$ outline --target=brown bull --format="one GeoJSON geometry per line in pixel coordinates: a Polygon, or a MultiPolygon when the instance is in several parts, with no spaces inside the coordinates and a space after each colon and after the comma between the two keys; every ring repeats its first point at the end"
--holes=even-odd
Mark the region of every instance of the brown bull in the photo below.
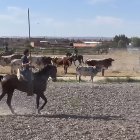
{"type": "Polygon", "coordinates": [[[68,57],[56,57],[52,58],[52,62],[53,64],[54,65],[58,67],[59,66],[63,66],[64,70],[64,73],[67,74],[67,70],[70,65],[71,67],[71,62],[68,57]]]}

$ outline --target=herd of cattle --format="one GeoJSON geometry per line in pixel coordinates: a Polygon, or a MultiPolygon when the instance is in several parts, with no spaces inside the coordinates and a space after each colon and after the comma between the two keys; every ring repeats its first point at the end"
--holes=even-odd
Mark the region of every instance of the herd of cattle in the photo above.
{"type": "MultiPolygon", "coordinates": [[[[85,62],[80,63],[78,67],[74,70],[76,70],[76,76],[79,75],[79,83],[81,79],[81,75],[87,76],[91,76],[91,80],[93,81],[93,77],[99,72],[102,72],[102,76],[104,76],[104,71],[109,68],[114,60],[115,59],[109,58],[100,60],[94,59],[89,59],[85,60],[85,62]]],[[[57,67],[62,66],[63,66],[64,70],[65,75],[67,72],[68,66],[69,68],[72,64],[73,63],[75,64],[76,59],[75,58],[74,60],[72,56],[59,57],[53,56],[55,57],[39,56],[32,56],[31,59],[32,65],[33,65],[38,69],[40,69],[44,67],[45,65],[50,64],[57,66],[57,67]]],[[[20,68],[22,63],[21,60],[22,55],[20,54],[11,54],[13,55],[4,56],[0,56],[0,65],[3,66],[10,66],[11,68],[11,72],[12,74],[16,74],[17,73],[17,69],[20,68]]]]}

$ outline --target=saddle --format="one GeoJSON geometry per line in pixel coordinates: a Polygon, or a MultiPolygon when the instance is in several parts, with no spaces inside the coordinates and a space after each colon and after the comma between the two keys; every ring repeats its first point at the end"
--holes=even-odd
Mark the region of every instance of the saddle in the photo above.
{"type": "Polygon", "coordinates": [[[17,72],[17,76],[18,80],[23,81],[27,81],[27,80],[23,74],[22,73],[20,69],[18,67],[17,72]]]}
{"type": "MultiPolygon", "coordinates": [[[[28,83],[27,77],[23,74],[23,70],[18,68],[17,71],[17,77],[19,81],[27,81],[28,83]]],[[[31,76],[31,80],[34,80],[33,73],[31,76]]]]}

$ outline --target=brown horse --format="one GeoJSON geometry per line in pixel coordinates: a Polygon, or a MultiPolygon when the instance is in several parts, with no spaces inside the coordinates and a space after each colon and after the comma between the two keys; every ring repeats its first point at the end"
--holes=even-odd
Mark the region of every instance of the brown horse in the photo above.
{"type": "MultiPolygon", "coordinates": [[[[41,70],[40,71],[33,74],[34,78],[33,83],[33,93],[37,95],[36,97],[36,101],[38,112],[39,114],[41,109],[42,110],[46,104],[47,103],[47,99],[44,94],[44,92],[46,89],[48,78],[51,77],[52,79],[52,81],[56,81],[56,78],[57,70],[56,66],[51,65],[47,65],[41,70]],[[40,108],[39,105],[39,101],[41,97],[44,101],[44,103],[40,108]]],[[[15,89],[19,90],[23,92],[27,92],[28,90],[28,85],[27,81],[23,81],[18,80],[17,76],[15,75],[6,75],[4,76],[0,76],[2,88],[2,94],[0,96],[0,101],[7,93],[7,104],[13,114],[15,114],[15,113],[11,105],[11,102],[13,94],[15,89]]]]}

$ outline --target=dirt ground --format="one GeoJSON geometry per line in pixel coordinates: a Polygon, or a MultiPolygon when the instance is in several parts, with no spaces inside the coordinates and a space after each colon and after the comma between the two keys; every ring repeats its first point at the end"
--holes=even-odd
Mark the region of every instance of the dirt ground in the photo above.
{"type": "MultiPolygon", "coordinates": [[[[36,114],[35,106],[36,96],[31,97],[27,97],[26,94],[18,91],[14,91],[14,96],[12,102],[13,107],[18,115],[12,115],[6,103],[6,96],[0,102],[0,140],[140,140],[140,87],[139,83],[105,83],[107,84],[96,83],[96,79],[102,78],[100,72],[95,78],[94,83],[88,82],[84,82],[80,83],[76,82],[58,82],[54,83],[49,81],[47,89],[45,93],[48,100],[47,104],[43,110],[41,115],[36,114]]],[[[84,56],[84,61],[88,58],[99,59],[108,58],[110,57],[116,60],[112,64],[112,66],[105,73],[105,77],[123,77],[132,76],[136,78],[140,78],[140,60],[139,53],[131,53],[121,52],[115,51],[117,52],[111,52],[106,55],[89,55],[84,56]]],[[[63,74],[63,69],[59,67],[58,70],[58,75],[69,79],[70,77],[75,78],[75,67],[73,64],[68,70],[68,74],[66,75],[63,74]]],[[[0,68],[0,73],[9,73],[9,67],[0,68]]],[[[39,102],[42,103],[42,100],[39,102]]],[[[1,86],[0,91],[1,93],[1,86]]]]}
{"type": "Polygon", "coordinates": [[[93,83],[64,83],[58,82],[54,83],[50,81],[47,88],[45,94],[48,100],[47,104],[43,110],[41,115],[37,115],[35,109],[35,95],[32,97],[27,97],[25,93],[15,92],[12,102],[13,107],[18,115],[12,115],[8,108],[6,104],[6,97],[1,100],[0,105],[0,139],[3,140],[94,140],[140,140],[140,88],[139,83],[101,84],[93,83]]]}

